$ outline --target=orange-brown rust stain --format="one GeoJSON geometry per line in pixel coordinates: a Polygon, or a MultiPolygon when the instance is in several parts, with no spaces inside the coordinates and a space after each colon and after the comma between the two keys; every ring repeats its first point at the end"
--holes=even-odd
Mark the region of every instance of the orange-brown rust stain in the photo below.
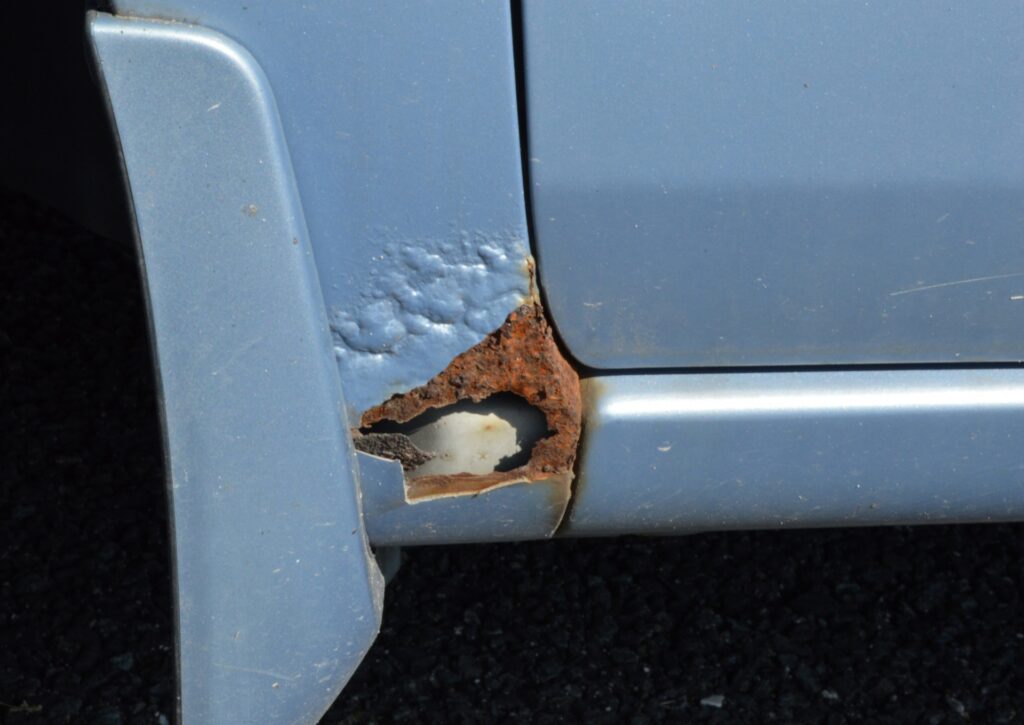
{"type": "Polygon", "coordinates": [[[581,388],[583,415],[584,422],[581,429],[580,439],[577,449],[577,458],[575,478],[572,482],[572,490],[558,528],[555,532],[556,537],[565,530],[565,525],[571,520],[572,510],[586,487],[587,480],[585,471],[579,462],[581,457],[585,455],[589,439],[596,427],[600,418],[597,413],[600,400],[606,390],[606,385],[600,380],[596,378],[581,379],[581,388]]]}
{"type": "Polygon", "coordinates": [[[365,428],[384,420],[402,423],[410,421],[429,409],[445,407],[462,400],[481,401],[497,393],[507,392],[518,395],[545,415],[549,436],[537,442],[528,463],[510,471],[481,474],[434,475],[408,479],[407,495],[410,500],[446,495],[474,494],[516,481],[536,482],[557,479],[568,485],[571,480],[581,430],[583,406],[578,375],[561,353],[539,304],[534,302],[522,306],[509,315],[504,324],[477,345],[456,357],[446,369],[426,384],[398,396],[362,413],[361,426],[365,428]]]}

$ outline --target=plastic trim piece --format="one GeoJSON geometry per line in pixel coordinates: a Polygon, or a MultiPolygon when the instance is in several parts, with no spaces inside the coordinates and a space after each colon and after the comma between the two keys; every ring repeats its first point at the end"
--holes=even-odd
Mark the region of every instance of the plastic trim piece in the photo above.
{"type": "Polygon", "coordinates": [[[172,511],[179,649],[181,715],[186,723],[314,722],[329,707],[370,645],[380,625],[383,580],[369,552],[361,521],[356,469],[323,300],[286,147],[267,80],[249,52],[219,34],[194,26],[91,15],[89,29],[118,130],[134,208],[161,386],[172,511]]]}

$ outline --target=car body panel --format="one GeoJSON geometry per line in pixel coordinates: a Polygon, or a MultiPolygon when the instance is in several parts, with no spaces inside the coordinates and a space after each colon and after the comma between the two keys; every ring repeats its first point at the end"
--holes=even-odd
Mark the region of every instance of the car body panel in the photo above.
{"type": "Polygon", "coordinates": [[[524,2],[523,45],[534,244],[550,313],[568,348],[580,362],[599,369],[991,362],[1024,360],[1024,126],[1024,6],[1008,0],[942,6],[922,0],[875,4],[834,1],[618,2],[552,3],[524,2]]]}
{"type": "MultiPolygon", "coordinates": [[[[351,674],[380,624],[382,579],[368,547],[741,528],[1024,519],[1024,381],[1021,368],[1024,267],[1021,153],[1018,6],[988,0],[989,14],[904,2],[878,9],[842,4],[644,4],[355,3],[288,4],[259,0],[115,0],[116,11],[151,19],[94,15],[90,29],[123,156],[150,307],[168,456],[177,582],[180,684],[184,722],[314,722],[351,674]],[[386,445],[374,455],[358,446],[373,434],[414,438],[408,427],[423,415],[488,401],[496,392],[516,395],[543,423],[524,465],[480,474],[446,470],[413,496],[414,464],[386,445]],[[527,232],[522,160],[527,159],[540,288],[527,232]],[[543,446],[564,468],[529,466],[543,446]],[[888,51],[899,52],[901,76],[884,65],[888,51]],[[987,38],[992,52],[963,58],[987,38]]],[[[475,428],[465,444],[514,425],[494,400],[499,426],[475,428]]]]}
{"type": "Polygon", "coordinates": [[[396,2],[295,4],[261,0],[115,0],[117,13],[198,23],[240,41],[260,64],[275,92],[317,262],[347,403],[354,414],[431,379],[453,358],[499,326],[530,292],[529,250],[520,154],[510,12],[508,4],[471,2],[433,3],[396,2]]]}

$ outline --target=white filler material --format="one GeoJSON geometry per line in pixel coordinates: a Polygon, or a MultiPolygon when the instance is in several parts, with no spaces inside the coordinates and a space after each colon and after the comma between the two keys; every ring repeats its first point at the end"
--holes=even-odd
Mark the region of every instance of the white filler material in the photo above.
{"type": "Polygon", "coordinates": [[[431,475],[461,473],[484,474],[495,471],[501,460],[520,452],[521,448],[517,441],[517,431],[511,423],[493,413],[483,414],[464,412],[455,412],[446,415],[410,434],[409,438],[422,450],[432,452],[436,457],[410,472],[411,477],[431,475]]]}

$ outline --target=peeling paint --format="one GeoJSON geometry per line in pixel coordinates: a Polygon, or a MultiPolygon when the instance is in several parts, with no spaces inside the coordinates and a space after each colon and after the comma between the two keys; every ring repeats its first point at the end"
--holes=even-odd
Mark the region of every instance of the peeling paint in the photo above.
{"type": "Polygon", "coordinates": [[[535,299],[511,313],[502,325],[483,340],[453,359],[443,371],[425,384],[406,393],[397,395],[362,414],[360,424],[364,430],[382,421],[409,422],[429,410],[446,407],[465,400],[480,402],[499,393],[511,393],[522,398],[544,416],[549,434],[537,441],[527,462],[511,470],[480,474],[460,473],[406,478],[406,499],[411,502],[451,496],[472,495],[517,483],[549,482],[568,496],[582,423],[582,402],[579,377],[560,351],[539,302],[535,299]]]}
{"type": "Polygon", "coordinates": [[[403,470],[398,462],[358,452],[364,517],[368,536],[374,545],[396,546],[498,541],[516,541],[551,538],[561,522],[569,501],[570,492],[560,481],[548,480],[530,484],[499,486],[476,496],[442,496],[408,502],[403,470]]]}
{"type": "Polygon", "coordinates": [[[400,433],[379,433],[361,434],[357,431],[353,437],[354,447],[361,452],[398,461],[402,464],[403,470],[410,471],[432,460],[434,455],[419,448],[405,435],[400,433]]]}

